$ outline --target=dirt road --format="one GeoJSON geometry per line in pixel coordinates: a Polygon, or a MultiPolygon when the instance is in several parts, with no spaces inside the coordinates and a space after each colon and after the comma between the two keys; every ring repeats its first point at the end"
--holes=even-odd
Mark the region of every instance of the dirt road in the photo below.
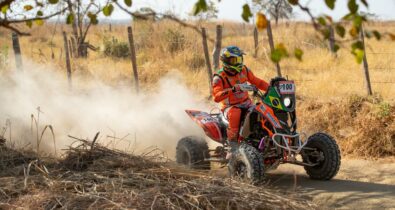
{"type": "Polygon", "coordinates": [[[342,164],[338,175],[330,182],[310,180],[304,172],[302,167],[287,165],[282,165],[276,171],[270,172],[267,176],[272,185],[285,189],[294,190],[299,193],[303,193],[322,209],[395,209],[395,161],[391,160],[380,161],[354,160],[342,160],[342,164]]]}

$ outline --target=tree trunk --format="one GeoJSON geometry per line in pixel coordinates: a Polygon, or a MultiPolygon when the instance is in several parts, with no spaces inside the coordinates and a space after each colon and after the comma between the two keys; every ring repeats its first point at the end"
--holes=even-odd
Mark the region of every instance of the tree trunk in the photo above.
{"type": "Polygon", "coordinates": [[[202,28],[202,41],[203,47],[206,63],[208,77],[209,85],[209,94],[211,97],[212,87],[212,71],[210,61],[208,49],[207,40],[206,29],[204,28],[202,28]]]}
{"type": "Polygon", "coordinates": [[[370,80],[369,69],[366,55],[366,51],[364,37],[364,30],[362,26],[361,25],[360,36],[360,40],[362,41],[364,53],[363,58],[363,70],[365,78],[365,84],[367,92],[368,95],[372,95],[371,81],[370,80]]]}

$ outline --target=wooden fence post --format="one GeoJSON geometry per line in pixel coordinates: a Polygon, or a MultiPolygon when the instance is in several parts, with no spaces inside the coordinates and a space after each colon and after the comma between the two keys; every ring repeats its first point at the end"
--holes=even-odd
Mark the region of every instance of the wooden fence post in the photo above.
{"type": "Polygon", "coordinates": [[[71,70],[70,59],[68,43],[67,36],[65,31],[63,31],[64,45],[65,53],[65,57],[67,72],[68,82],[69,88],[71,91],[72,87],[72,79],[71,70]]]}
{"type": "Polygon", "coordinates": [[[331,52],[336,56],[335,41],[335,34],[332,26],[328,26],[329,32],[330,32],[329,35],[329,47],[331,52]]]}
{"type": "Polygon", "coordinates": [[[74,57],[78,57],[77,50],[76,44],[77,46],[76,40],[72,35],[70,38],[71,42],[71,46],[74,57]]]}
{"type": "Polygon", "coordinates": [[[257,58],[258,52],[258,31],[257,27],[254,27],[254,33],[253,31],[254,41],[254,53],[253,57],[256,58],[257,58]]]}
{"type": "Polygon", "coordinates": [[[71,58],[73,58],[73,53],[72,42],[70,38],[68,41],[69,53],[71,58]]]}
{"type": "Polygon", "coordinates": [[[215,70],[219,68],[219,60],[220,54],[222,43],[222,27],[221,25],[217,25],[216,28],[216,36],[215,47],[213,53],[213,66],[214,70],[215,70]]]}
{"type": "MultiPolygon", "coordinates": [[[[270,20],[268,20],[267,25],[267,31],[268,39],[271,51],[272,53],[274,50],[274,44],[272,32],[270,20]]],[[[282,76],[281,71],[281,69],[279,64],[277,61],[276,65],[277,75],[281,77],[282,76]]]]}
{"type": "Polygon", "coordinates": [[[113,24],[109,23],[109,32],[112,32],[112,25],[113,24]]]}
{"type": "Polygon", "coordinates": [[[364,30],[362,26],[361,25],[360,34],[360,39],[362,43],[364,52],[363,59],[363,70],[365,78],[365,84],[367,91],[368,95],[372,95],[371,80],[370,82],[369,69],[366,55],[366,51],[364,37],[364,30]]]}
{"type": "Polygon", "coordinates": [[[127,29],[128,31],[129,48],[130,50],[131,58],[133,70],[135,85],[135,89],[138,94],[139,92],[139,84],[138,75],[137,66],[136,55],[134,43],[132,28],[130,25],[127,29]]]}
{"type": "Polygon", "coordinates": [[[22,59],[20,46],[18,34],[14,32],[13,34],[12,32],[12,36],[13,48],[15,57],[16,67],[18,71],[23,71],[23,68],[22,59]]]}
{"type": "Polygon", "coordinates": [[[211,97],[212,83],[212,71],[210,61],[208,49],[207,40],[206,30],[205,28],[201,28],[202,32],[202,38],[203,48],[205,56],[206,63],[208,76],[209,86],[209,91],[211,97]]]}

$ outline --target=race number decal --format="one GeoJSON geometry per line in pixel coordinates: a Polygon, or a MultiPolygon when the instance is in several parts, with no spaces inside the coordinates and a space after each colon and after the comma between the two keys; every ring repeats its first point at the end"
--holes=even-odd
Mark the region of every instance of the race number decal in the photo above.
{"type": "Polygon", "coordinates": [[[293,81],[280,81],[279,84],[279,90],[281,94],[294,94],[295,92],[295,85],[293,81]]]}

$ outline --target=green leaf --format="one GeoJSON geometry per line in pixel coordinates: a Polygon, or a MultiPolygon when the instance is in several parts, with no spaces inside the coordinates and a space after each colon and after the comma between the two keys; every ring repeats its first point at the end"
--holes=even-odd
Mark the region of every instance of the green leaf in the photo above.
{"type": "Polygon", "coordinates": [[[365,50],[357,49],[353,51],[353,53],[356,59],[357,63],[360,63],[358,64],[362,63],[364,56],[365,52],[363,51],[365,50]]]}
{"type": "Polygon", "coordinates": [[[45,23],[44,22],[42,19],[38,19],[34,21],[36,25],[41,26],[45,23]]]}
{"type": "Polygon", "coordinates": [[[9,5],[5,5],[1,8],[1,12],[4,14],[6,14],[8,9],[9,9],[9,5]]]}
{"type": "Polygon", "coordinates": [[[98,24],[98,22],[97,15],[90,12],[86,15],[89,17],[91,23],[94,25],[98,24]]]}
{"type": "Polygon", "coordinates": [[[381,40],[381,33],[376,30],[375,30],[372,32],[375,37],[377,40],[381,40]]]}
{"type": "Polygon", "coordinates": [[[334,47],[334,51],[337,52],[340,48],[341,47],[337,44],[335,44],[334,47]]]}
{"type": "Polygon", "coordinates": [[[352,51],[354,51],[358,49],[361,50],[365,49],[364,48],[362,41],[357,41],[353,43],[352,42],[351,48],[352,46],[352,51]]]}
{"type": "Polygon", "coordinates": [[[245,22],[249,22],[250,17],[252,17],[253,16],[251,12],[250,8],[248,4],[244,4],[243,6],[243,10],[242,17],[245,22]]]}
{"type": "Polygon", "coordinates": [[[49,0],[47,1],[51,4],[57,4],[59,0],[49,0]]]}
{"type": "Polygon", "coordinates": [[[295,57],[300,61],[302,61],[302,57],[304,53],[303,50],[299,49],[300,48],[295,48],[294,53],[295,57]]]}
{"type": "Polygon", "coordinates": [[[124,0],[124,3],[129,7],[133,6],[132,5],[132,0],[124,0]]]}
{"type": "Polygon", "coordinates": [[[363,20],[363,17],[359,15],[355,15],[354,19],[353,20],[353,25],[358,28],[360,28],[362,24],[363,20]]]}
{"type": "Polygon", "coordinates": [[[288,0],[288,2],[292,5],[296,5],[300,2],[297,0],[288,0]]]}
{"type": "Polygon", "coordinates": [[[318,19],[318,23],[324,26],[326,25],[326,21],[323,17],[319,17],[318,19]]]}
{"type": "Polygon", "coordinates": [[[337,24],[335,28],[336,32],[340,37],[344,38],[345,34],[345,29],[342,25],[338,24],[337,24]]]}
{"type": "Polygon", "coordinates": [[[277,63],[281,60],[282,56],[281,52],[278,50],[276,49],[271,52],[271,57],[270,57],[273,62],[276,63],[277,63]]]}
{"type": "Polygon", "coordinates": [[[114,9],[113,5],[111,4],[109,4],[104,7],[103,8],[103,14],[106,16],[110,16],[112,13],[114,9]]]}
{"type": "Polygon", "coordinates": [[[26,22],[25,20],[26,25],[30,28],[32,27],[32,21],[31,20],[27,20],[26,22]]]}
{"type": "Polygon", "coordinates": [[[25,5],[24,8],[25,11],[28,11],[33,9],[33,6],[29,5],[25,5]]]}
{"type": "Polygon", "coordinates": [[[333,10],[335,6],[335,1],[337,0],[325,0],[325,2],[328,8],[332,9],[333,10]]]}
{"type": "Polygon", "coordinates": [[[320,31],[324,38],[325,39],[329,39],[330,37],[330,33],[331,35],[330,29],[326,27],[327,28],[324,28],[320,31]]]}
{"type": "Polygon", "coordinates": [[[354,16],[354,14],[348,13],[350,14],[347,14],[341,18],[344,20],[351,20],[354,16]]]}
{"type": "Polygon", "coordinates": [[[73,23],[74,21],[74,15],[70,13],[70,15],[69,13],[66,19],[66,23],[69,24],[73,23]]]}
{"type": "Polygon", "coordinates": [[[348,3],[348,8],[350,12],[350,13],[354,14],[358,11],[358,7],[360,7],[356,4],[356,0],[349,0],[348,3]]]}
{"type": "Polygon", "coordinates": [[[39,17],[43,16],[43,12],[41,11],[37,11],[36,15],[39,17]]]}
{"type": "Polygon", "coordinates": [[[280,43],[279,43],[271,53],[271,60],[276,63],[280,62],[280,60],[284,57],[288,57],[289,55],[286,48],[285,48],[284,44],[280,43]]]}
{"type": "Polygon", "coordinates": [[[193,11],[192,12],[194,16],[195,16],[202,12],[207,11],[208,6],[207,5],[206,1],[204,0],[198,0],[195,4],[193,8],[193,11]]]}

